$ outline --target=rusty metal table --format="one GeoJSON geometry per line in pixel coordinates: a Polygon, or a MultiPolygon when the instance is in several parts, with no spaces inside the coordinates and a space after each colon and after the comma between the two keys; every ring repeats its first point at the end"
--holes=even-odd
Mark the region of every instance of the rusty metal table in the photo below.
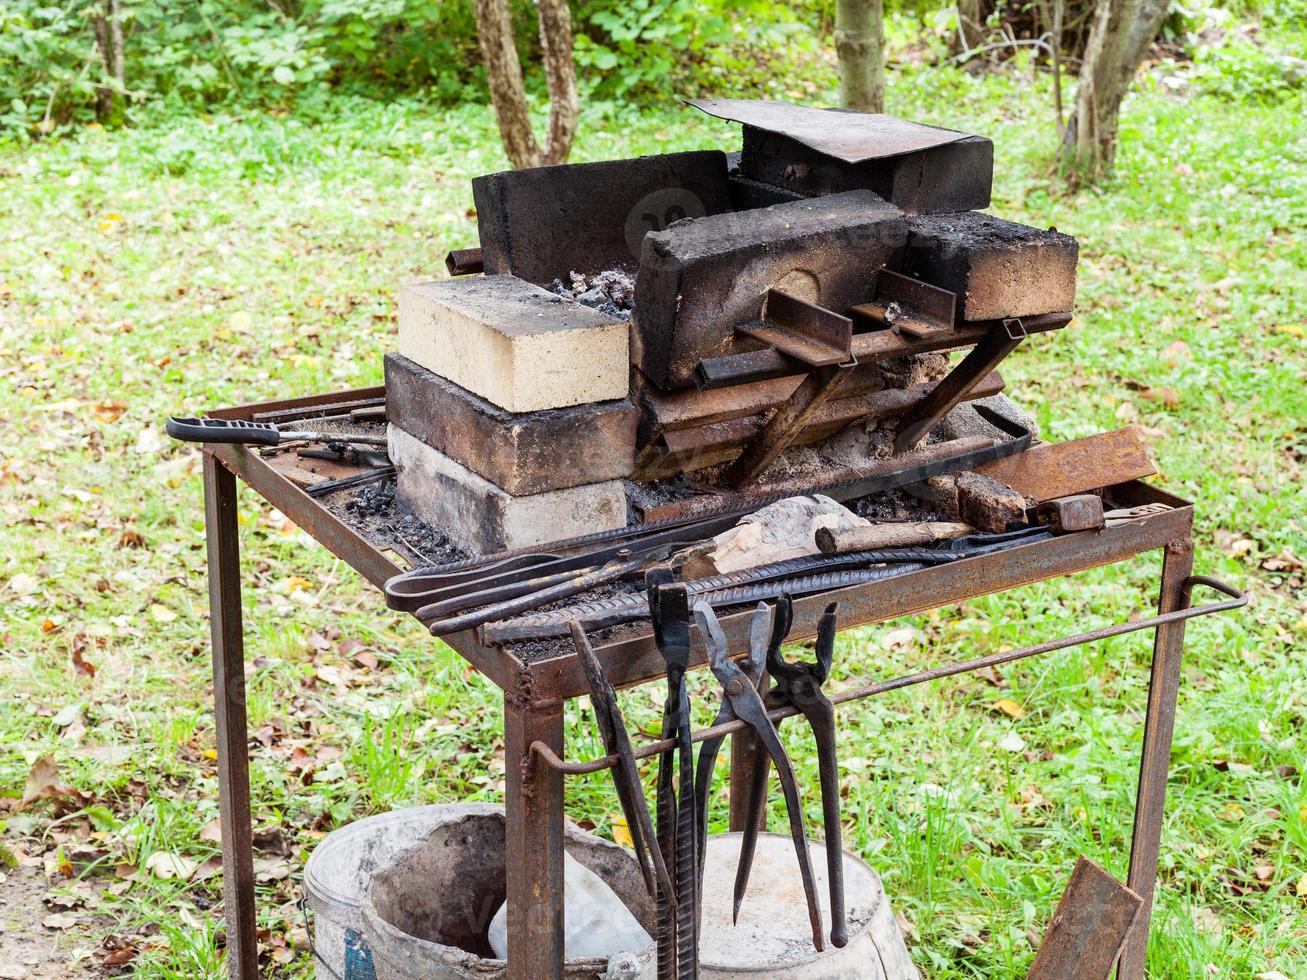
{"type": "MultiPolygon", "coordinates": [[[[1192,504],[1134,480],[1109,489],[1119,507],[1164,502],[1170,509],[1121,526],[1071,534],[796,601],[792,639],[812,637],[825,604],[839,599],[842,629],[883,621],[1162,550],[1158,616],[872,684],[835,696],[836,703],[1141,629],[1155,629],[1127,882],[1146,902],[1120,962],[1119,975],[1127,980],[1142,979],[1157,866],[1168,768],[1187,618],[1238,607],[1245,601],[1239,593],[1211,579],[1193,576],[1192,504]],[[1190,591],[1201,584],[1230,596],[1222,602],[1191,608],[1190,591]]],[[[228,960],[231,978],[252,980],[258,973],[237,509],[237,477],[378,588],[401,568],[257,454],[237,445],[204,448],[203,466],[228,960]]],[[[444,639],[503,692],[506,775],[506,853],[519,856],[506,869],[510,977],[531,980],[561,976],[563,920],[563,779],[565,772],[591,772],[608,762],[563,763],[563,714],[566,701],[589,693],[575,654],[523,664],[502,648],[482,645],[470,630],[444,639]]],[[[384,388],[374,388],[216,411],[212,417],[271,420],[314,417],[350,407],[384,405],[384,388]]],[[[661,680],[664,666],[647,630],[596,647],[614,687],[661,680]]],[[[730,790],[732,829],[740,829],[748,753],[732,750],[730,790]]],[[[733,654],[746,651],[749,612],[721,617],[733,654]]],[[[702,644],[696,644],[691,667],[703,664],[702,644]]]]}

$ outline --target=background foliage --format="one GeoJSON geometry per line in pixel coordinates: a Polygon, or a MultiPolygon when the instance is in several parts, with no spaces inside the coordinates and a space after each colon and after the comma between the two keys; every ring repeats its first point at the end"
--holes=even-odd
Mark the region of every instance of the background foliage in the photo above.
{"type": "MultiPolygon", "coordinates": [[[[332,95],[349,94],[382,99],[415,95],[443,105],[486,100],[471,0],[122,0],[128,103],[137,119],[143,109],[167,112],[235,107],[313,112],[332,95]]],[[[828,90],[835,76],[830,46],[834,0],[743,0],[576,0],[573,9],[578,69],[586,100],[665,101],[675,95],[709,92],[812,97],[828,90]]],[[[93,19],[103,13],[102,0],[6,0],[0,7],[0,134],[21,138],[52,133],[73,124],[94,121],[97,87],[108,84],[94,40],[93,19]]],[[[1232,13],[1245,22],[1258,11],[1178,5],[1168,28],[1171,55],[1198,59],[1207,86],[1219,95],[1265,102],[1302,85],[1307,74],[1307,0],[1278,0],[1264,7],[1253,27],[1230,28],[1232,13]],[[1276,35],[1268,49],[1265,30],[1276,35]]],[[[926,0],[889,0],[891,61],[945,60],[956,20],[951,7],[926,0]]],[[[528,62],[538,56],[533,4],[514,0],[520,48],[528,62]]]]}

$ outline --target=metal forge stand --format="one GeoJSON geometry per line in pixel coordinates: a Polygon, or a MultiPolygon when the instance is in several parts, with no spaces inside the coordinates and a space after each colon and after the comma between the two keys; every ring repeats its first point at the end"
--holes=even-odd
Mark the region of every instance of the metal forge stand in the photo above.
{"type": "MultiPolygon", "coordinates": [[[[802,598],[794,603],[793,641],[813,636],[826,603],[839,599],[843,628],[875,623],[1127,559],[1159,548],[1163,552],[1158,615],[835,693],[835,704],[1135,631],[1153,629],[1155,636],[1132,831],[1128,883],[1145,903],[1120,962],[1119,977],[1134,980],[1143,978],[1151,905],[1155,888],[1167,776],[1187,619],[1237,608],[1247,601],[1238,591],[1213,579],[1193,575],[1192,504],[1143,483],[1132,481],[1106,490],[1118,507],[1162,502],[1172,509],[1101,531],[1070,534],[899,576],[889,581],[802,598]],[[1211,587],[1229,598],[1193,608],[1189,603],[1195,586],[1211,587]]],[[[251,980],[259,976],[256,924],[237,509],[237,476],[375,586],[402,570],[372,544],[278,472],[275,464],[240,446],[206,446],[203,465],[228,960],[232,980],[251,980]]],[[[471,631],[448,637],[447,642],[503,691],[506,770],[506,852],[514,856],[506,868],[509,921],[509,975],[517,980],[561,978],[563,961],[563,775],[606,769],[612,757],[577,763],[563,762],[565,702],[589,692],[575,654],[525,664],[500,647],[481,645],[471,631]]],[[[384,404],[384,390],[378,388],[223,410],[213,417],[281,421],[312,418],[360,406],[384,404]]],[[[610,681],[617,687],[660,681],[664,666],[648,632],[596,647],[610,681]]],[[[750,754],[733,745],[730,784],[731,828],[740,830],[750,754]]],[[[733,653],[747,650],[748,611],[721,617],[733,653]]],[[[637,753],[638,758],[654,755],[665,746],[654,742],[637,753]]],[[[691,666],[703,666],[703,646],[696,642],[691,666]]],[[[696,732],[696,741],[734,728],[696,732]]]]}

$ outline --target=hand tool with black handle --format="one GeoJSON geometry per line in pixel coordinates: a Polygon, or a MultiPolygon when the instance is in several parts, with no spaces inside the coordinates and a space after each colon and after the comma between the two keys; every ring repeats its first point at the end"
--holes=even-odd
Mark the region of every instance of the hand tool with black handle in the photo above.
{"type": "Polygon", "coordinates": [[[613,688],[607,679],[596,654],[579,623],[573,623],[571,631],[574,645],[589,684],[592,704],[606,752],[617,756],[618,764],[611,769],[617,795],[630,833],[633,847],[649,892],[656,897],[660,888],[669,897],[674,896],[674,886],[657,842],[640,780],[631,742],[613,688]]]}
{"type": "MultiPolygon", "coordinates": [[[[774,763],[780,779],[809,915],[814,947],[819,952],[825,949],[824,932],[803,818],[801,801],[792,765],[762,699],[744,669],[730,658],[729,644],[715,614],[708,605],[699,602],[693,610],[708,649],[710,669],[723,687],[723,696],[736,716],[747,723],[757,736],[759,747],[750,786],[753,795],[761,780],[762,801],[751,798],[741,843],[741,858],[737,871],[733,914],[737,921],[747,883],[748,867],[745,863],[745,847],[749,847],[750,861],[757,837],[761,808],[764,804],[768,763],[774,763]]],[[[750,660],[760,672],[766,654],[765,629],[751,629],[750,660]]],[[[770,614],[766,603],[759,603],[753,617],[769,624],[770,614]]],[[[770,630],[774,639],[777,629],[770,630]]]]}
{"type": "Polygon", "coordinates": [[[174,416],[167,420],[165,428],[168,435],[182,441],[210,444],[234,444],[274,446],[289,442],[349,443],[384,446],[388,445],[386,436],[361,435],[348,433],[282,429],[271,423],[261,423],[239,420],[174,416]]]}
{"type": "Polygon", "coordinates": [[[779,652],[792,615],[791,596],[783,595],[777,602],[777,620],[785,619],[786,629],[778,635],[773,630],[773,641],[768,650],[767,670],[776,684],[763,700],[769,711],[788,706],[796,707],[810,723],[817,746],[832,928],[831,941],[836,948],[847,946],[848,939],[843,872],[842,833],[840,815],[839,777],[834,706],[822,689],[831,667],[837,625],[836,614],[838,603],[828,605],[818,624],[815,662],[785,660],[779,652]]]}
{"type": "MultiPolygon", "coordinates": [[[[670,843],[675,865],[676,900],[674,941],[676,980],[696,980],[698,964],[698,871],[694,764],[688,695],[684,677],[689,665],[690,631],[688,596],[685,583],[676,581],[674,573],[665,566],[655,566],[645,574],[656,644],[667,666],[668,697],[664,705],[662,738],[675,739],[679,778],[674,779],[672,751],[660,755],[658,801],[660,842],[670,843]],[[673,833],[664,834],[663,821],[674,817],[673,833]]],[[[660,977],[664,946],[660,941],[660,977]]]]}

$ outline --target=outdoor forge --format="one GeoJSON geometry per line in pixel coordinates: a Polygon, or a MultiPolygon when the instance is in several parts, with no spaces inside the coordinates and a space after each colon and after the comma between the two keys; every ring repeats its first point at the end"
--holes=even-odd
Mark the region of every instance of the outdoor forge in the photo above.
{"type": "Polygon", "coordinates": [[[1305,9],[1119,2],[953,5],[586,2],[165,4],[158,0],[10,1],[0,24],[0,426],[0,598],[0,980],[863,980],[1296,978],[1307,975],[1307,795],[1303,781],[1307,414],[1305,9]]]}

